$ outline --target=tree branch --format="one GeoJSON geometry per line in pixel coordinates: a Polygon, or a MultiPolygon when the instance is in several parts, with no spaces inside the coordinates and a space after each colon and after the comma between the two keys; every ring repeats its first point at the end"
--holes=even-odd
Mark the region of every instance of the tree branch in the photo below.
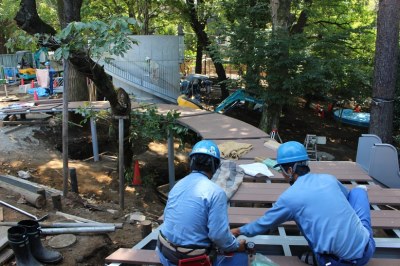
{"type": "Polygon", "coordinates": [[[349,23],[347,22],[343,23],[339,23],[330,21],[318,20],[320,21],[316,21],[312,24],[323,24],[321,25],[328,24],[335,25],[340,28],[344,29],[347,28],[343,26],[345,25],[349,25],[349,23]]]}
{"type": "Polygon", "coordinates": [[[40,34],[45,34],[54,35],[56,32],[54,28],[48,24],[43,21],[39,16],[36,9],[36,0],[22,0],[20,4],[20,8],[17,13],[14,19],[19,27],[23,30],[32,35],[39,33],[40,34]]]}

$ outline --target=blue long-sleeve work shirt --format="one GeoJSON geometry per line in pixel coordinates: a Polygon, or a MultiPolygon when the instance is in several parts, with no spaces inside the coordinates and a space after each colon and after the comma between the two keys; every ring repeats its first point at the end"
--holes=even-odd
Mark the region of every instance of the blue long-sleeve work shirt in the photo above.
{"type": "Polygon", "coordinates": [[[231,234],[229,226],[227,210],[227,200],[225,192],[218,186],[201,173],[193,172],[178,182],[169,193],[167,204],[164,211],[164,221],[161,228],[162,234],[172,243],[179,246],[195,245],[205,247],[209,247],[213,243],[223,251],[230,252],[238,249],[239,244],[235,237],[231,234]]]}
{"type": "Polygon", "coordinates": [[[288,220],[294,220],[297,224],[311,247],[315,253],[328,254],[332,254],[344,259],[354,259],[361,258],[369,238],[370,233],[362,224],[359,218],[350,204],[347,199],[348,191],[334,176],[323,174],[308,174],[298,177],[295,183],[282,194],[272,208],[268,211],[260,218],[240,228],[241,234],[248,236],[254,236],[265,232],[288,220]]]}

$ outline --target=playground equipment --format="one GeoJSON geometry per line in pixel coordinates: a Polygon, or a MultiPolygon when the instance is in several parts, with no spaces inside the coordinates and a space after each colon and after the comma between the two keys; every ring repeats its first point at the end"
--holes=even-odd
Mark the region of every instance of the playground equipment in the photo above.
{"type": "Polygon", "coordinates": [[[355,112],[354,110],[350,109],[339,109],[334,111],[334,119],[337,121],[347,124],[355,126],[365,127],[369,127],[370,119],[370,113],[360,112],[355,112]]]}

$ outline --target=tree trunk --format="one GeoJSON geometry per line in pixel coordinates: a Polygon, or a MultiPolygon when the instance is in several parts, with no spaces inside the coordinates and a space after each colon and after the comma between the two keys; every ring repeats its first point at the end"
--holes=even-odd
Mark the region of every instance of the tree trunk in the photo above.
{"type": "Polygon", "coordinates": [[[263,105],[263,111],[259,126],[259,128],[265,132],[270,132],[273,130],[278,129],[280,114],[282,110],[282,105],[278,104],[274,104],[272,103],[268,105],[266,104],[263,105]]]}
{"type": "Polygon", "coordinates": [[[400,0],[380,0],[377,21],[377,34],[375,54],[374,76],[373,87],[373,97],[371,105],[371,112],[369,133],[374,134],[380,137],[384,143],[392,143],[394,101],[398,62],[399,36],[400,8],[400,0]]]}
{"type": "Polygon", "coordinates": [[[217,52],[212,49],[208,46],[211,44],[207,34],[205,31],[205,22],[200,22],[198,18],[197,19],[196,7],[193,0],[186,0],[186,2],[188,9],[191,25],[191,26],[197,37],[197,41],[201,43],[202,47],[207,51],[211,58],[215,67],[219,82],[221,90],[221,101],[225,99],[225,98],[229,96],[229,92],[226,86],[225,82],[227,79],[225,70],[223,65],[218,60],[219,58],[217,52]]]}
{"type": "MultiPolygon", "coordinates": [[[[271,11],[273,34],[273,38],[277,38],[279,40],[285,40],[289,35],[289,29],[288,27],[289,21],[291,0],[271,0],[270,3],[271,7],[271,11]]],[[[272,129],[279,129],[279,119],[282,108],[282,103],[279,101],[270,102],[266,99],[267,103],[264,105],[262,117],[259,128],[269,133],[272,129]]],[[[289,97],[288,95],[281,95],[285,92],[282,91],[283,83],[288,75],[288,68],[284,64],[279,66],[269,66],[269,75],[276,77],[272,80],[268,80],[268,89],[283,97],[289,97]]],[[[280,51],[275,53],[276,62],[283,62],[287,60],[289,56],[289,48],[286,41],[281,41],[280,46],[276,48],[280,51]]]]}
{"type": "Polygon", "coordinates": [[[202,62],[203,52],[203,48],[202,44],[198,41],[197,43],[196,52],[195,72],[195,73],[200,74],[202,73],[202,62]]]}
{"type": "Polygon", "coordinates": [[[7,48],[6,50],[5,44],[7,40],[6,41],[6,37],[3,30],[2,32],[1,30],[0,35],[0,54],[6,54],[7,52],[7,48]]]}
{"type": "Polygon", "coordinates": [[[69,62],[68,61],[69,66],[68,77],[63,77],[68,79],[69,81],[69,88],[74,88],[69,90],[68,91],[68,99],[71,101],[87,101],[89,98],[89,94],[87,86],[86,77],[76,70],[76,68],[69,62]]]}
{"type": "MultiPolygon", "coordinates": [[[[86,80],[86,76],[84,74],[77,70],[74,64],[69,63],[68,76],[69,84],[71,89],[68,92],[68,101],[85,101],[89,100],[89,91],[86,80]]],[[[58,8],[58,14],[60,22],[61,27],[64,28],[71,22],[76,21],[81,21],[81,17],[80,12],[83,0],[58,0],[59,5],[58,8]]]]}

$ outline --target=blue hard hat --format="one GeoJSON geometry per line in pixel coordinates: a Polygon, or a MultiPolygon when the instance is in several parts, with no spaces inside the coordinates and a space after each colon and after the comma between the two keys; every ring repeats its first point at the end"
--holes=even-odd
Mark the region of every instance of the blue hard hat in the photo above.
{"type": "Polygon", "coordinates": [[[194,145],[190,154],[189,155],[190,157],[195,154],[203,154],[211,156],[219,160],[220,160],[220,152],[217,145],[214,142],[210,140],[201,140],[194,145]]]}
{"type": "Polygon", "coordinates": [[[309,157],[305,148],[302,144],[296,141],[290,141],[280,145],[277,151],[277,163],[274,167],[278,166],[282,164],[298,162],[303,161],[308,161],[309,157]]]}

